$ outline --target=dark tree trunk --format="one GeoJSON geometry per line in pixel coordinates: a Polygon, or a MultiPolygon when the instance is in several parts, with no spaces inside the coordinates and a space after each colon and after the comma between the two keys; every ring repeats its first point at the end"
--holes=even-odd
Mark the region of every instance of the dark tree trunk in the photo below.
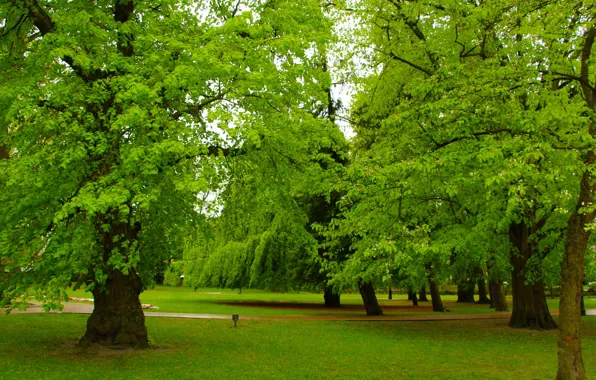
{"type": "Polygon", "coordinates": [[[435,282],[434,277],[434,273],[431,273],[432,276],[429,276],[429,286],[431,297],[433,309],[434,312],[443,312],[445,311],[440,294],[438,284],[435,282]]]}
{"type": "Polygon", "coordinates": [[[127,276],[117,270],[109,274],[105,284],[105,291],[101,289],[101,285],[96,283],[93,291],[94,299],[94,310],[87,322],[87,331],[78,344],[85,346],[94,343],[142,348],[148,347],[148,340],[144,314],[139,299],[139,295],[142,289],[142,282],[138,275],[132,270],[127,276]]]}
{"type": "Polygon", "coordinates": [[[529,283],[525,275],[527,262],[533,254],[533,249],[529,239],[533,231],[523,222],[511,224],[509,236],[512,245],[517,251],[512,251],[510,260],[513,267],[512,278],[512,286],[513,308],[512,315],[509,323],[509,327],[518,328],[553,329],[557,328],[557,325],[550,314],[546,300],[546,295],[544,289],[544,284],[542,280],[537,280],[533,283],[529,283]]]}
{"type": "Polygon", "coordinates": [[[142,280],[132,267],[127,275],[114,268],[108,263],[115,249],[122,251],[128,249],[122,246],[137,241],[141,226],[138,222],[133,225],[119,221],[118,213],[114,215],[100,215],[96,221],[96,228],[98,232],[98,244],[103,247],[103,272],[108,275],[104,285],[95,281],[93,290],[94,300],[94,310],[87,322],[87,329],[85,335],[80,339],[79,344],[84,347],[95,343],[100,344],[142,348],[148,347],[148,341],[144,315],[139,298],[143,288],[142,280]],[[103,229],[106,224],[110,226],[109,230],[103,229]]]}
{"type": "Polygon", "coordinates": [[[491,300],[488,298],[486,284],[484,277],[480,277],[479,279],[478,277],[478,288],[479,298],[477,302],[479,304],[491,304],[491,300]]]}
{"type": "Polygon", "coordinates": [[[415,292],[413,292],[412,295],[412,302],[413,306],[418,306],[418,300],[417,296],[415,292]]]}
{"type": "Polygon", "coordinates": [[[8,159],[9,157],[9,149],[5,146],[7,145],[0,145],[0,160],[4,159],[8,159]]]}
{"type": "Polygon", "coordinates": [[[496,285],[496,281],[492,280],[489,280],[489,289],[490,301],[489,308],[495,308],[495,302],[494,289],[496,285]]]}
{"type": "MultiPolygon", "coordinates": [[[[558,345],[558,369],[557,380],[578,379],[586,379],[585,371],[581,349],[581,337],[580,333],[581,321],[581,306],[582,284],[584,277],[584,257],[590,235],[590,230],[585,228],[588,223],[592,223],[596,215],[594,211],[579,214],[579,210],[588,205],[594,204],[594,179],[589,170],[585,170],[582,177],[579,196],[576,208],[569,217],[563,260],[561,264],[561,285],[560,308],[560,331],[558,345]]],[[[594,152],[590,151],[587,156],[586,163],[593,166],[596,160],[594,152]]],[[[592,33],[596,34],[596,29],[592,29],[592,33]]]]}
{"type": "Polygon", "coordinates": [[[414,292],[412,290],[408,290],[408,300],[413,300],[414,296],[414,292]]]}
{"type": "Polygon", "coordinates": [[[392,290],[390,286],[388,293],[388,299],[391,300],[392,298],[392,290]]]}
{"type": "Polygon", "coordinates": [[[367,316],[384,315],[378,303],[378,301],[373,288],[372,283],[368,282],[366,283],[362,283],[359,281],[358,285],[361,296],[366,310],[367,316]]]}
{"type": "Polygon", "coordinates": [[[419,294],[419,301],[423,302],[427,302],[429,301],[427,296],[426,289],[424,286],[420,291],[419,294]]]}
{"type": "Polygon", "coordinates": [[[473,303],[475,302],[474,297],[474,283],[472,280],[468,280],[458,285],[458,292],[457,296],[458,296],[457,302],[460,303],[473,303]]]}
{"type": "Polygon", "coordinates": [[[331,287],[327,287],[326,286],[324,295],[325,305],[326,307],[335,308],[340,307],[340,295],[334,293],[332,288],[331,287]]]}
{"type": "Polygon", "coordinates": [[[491,293],[491,308],[495,308],[495,311],[508,311],[508,306],[505,295],[504,290],[503,284],[501,281],[489,280],[489,286],[491,293]]]}

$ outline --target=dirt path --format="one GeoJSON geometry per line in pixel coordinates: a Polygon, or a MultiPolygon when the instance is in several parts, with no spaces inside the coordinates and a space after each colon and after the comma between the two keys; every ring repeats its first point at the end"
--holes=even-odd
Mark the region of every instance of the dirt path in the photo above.
{"type": "MultiPolygon", "coordinates": [[[[287,316],[272,316],[240,315],[240,319],[247,320],[298,320],[321,321],[435,321],[468,320],[501,319],[510,318],[511,313],[507,312],[500,312],[476,314],[454,314],[448,312],[444,313],[402,315],[367,316],[359,314],[350,315],[346,314],[340,315],[287,316]]],[[[217,314],[203,314],[175,313],[155,312],[145,311],[147,317],[177,318],[194,319],[219,319],[224,320],[231,319],[231,315],[217,314]]],[[[91,304],[69,302],[64,304],[64,309],[61,311],[52,311],[49,313],[76,314],[91,314],[94,306],[91,304]]],[[[35,314],[44,313],[42,309],[38,306],[31,306],[25,311],[20,311],[16,310],[11,313],[17,313],[35,314]]],[[[591,316],[596,316],[596,309],[586,311],[591,316]]],[[[554,312],[553,315],[558,315],[558,312],[554,312]]],[[[1,314],[5,309],[0,309],[1,314]]]]}

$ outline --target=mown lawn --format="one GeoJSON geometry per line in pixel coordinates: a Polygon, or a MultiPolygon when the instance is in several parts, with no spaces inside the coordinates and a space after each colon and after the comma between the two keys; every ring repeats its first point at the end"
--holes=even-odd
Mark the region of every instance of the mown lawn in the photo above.
{"type": "MultiPolygon", "coordinates": [[[[195,291],[191,288],[158,286],[154,289],[149,289],[141,294],[141,302],[158,306],[161,312],[187,313],[226,314],[257,315],[319,315],[339,312],[326,309],[301,309],[297,310],[286,308],[259,308],[243,306],[242,303],[256,301],[263,301],[275,303],[304,303],[323,304],[323,294],[304,292],[295,293],[266,292],[252,289],[244,290],[242,294],[238,294],[237,290],[221,289],[199,289],[195,291]],[[233,303],[228,305],[222,303],[233,303]]],[[[455,295],[443,295],[442,298],[445,306],[454,314],[480,313],[492,313],[495,309],[489,309],[487,305],[465,304],[457,304],[455,295]]],[[[381,307],[390,305],[403,306],[412,306],[411,302],[406,299],[406,295],[395,294],[392,300],[387,300],[387,294],[379,293],[378,297],[381,307]]],[[[341,301],[343,305],[362,305],[362,300],[358,293],[342,294],[341,301]]],[[[69,292],[71,296],[79,297],[92,298],[92,294],[80,290],[69,292]]],[[[361,315],[365,312],[363,306],[361,310],[339,310],[342,314],[361,315]]],[[[596,297],[586,297],[586,307],[596,309],[596,297]]],[[[549,299],[548,302],[551,312],[559,309],[558,299],[549,299]]],[[[430,302],[419,302],[420,307],[431,307],[430,302]]],[[[405,313],[386,311],[387,315],[401,315],[405,313]]],[[[508,297],[510,303],[512,298],[508,297]]]]}
{"type": "MultiPolygon", "coordinates": [[[[556,371],[556,331],[545,332],[508,329],[506,320],[431,322],[394,322],[240,321],[239,328],[233,329],[231,321],[211,320],[191,320],[152,318],[147,320],[152,348],[144,351],[114,350],[107,349],[84,351],[74,347],[74,342],[83,334],[87,315],[17,315],[0,316],[0,376],[5,379],[27,378],[36,379],[254,379],[267,378],[302,379],[335,378],[356,379],[552,379],[556,371]]],[[[589,378],[596,376],[596,317],[584,318],[584,358],[589,378]]]]}

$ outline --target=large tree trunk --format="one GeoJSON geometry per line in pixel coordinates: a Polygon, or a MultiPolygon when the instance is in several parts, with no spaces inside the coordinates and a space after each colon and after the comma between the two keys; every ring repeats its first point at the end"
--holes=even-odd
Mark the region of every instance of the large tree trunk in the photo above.
{"type": "Polygon", "coordinates": [[[133,271],[126,275],[119,271],[114,271],[109,274],[105,284],[105,290],[97,283],[93,291],[94,299],[94,310],[87,322],[87,331],[78,344],[85,346],[94,343],[142,348],[148,347],[148,341],[144,315],[139,298],[142,288],[142,282],[138,275],[133,271]]]}
{"type": "Polygon", "coordinates": [[[414,296],[414,292],[412,290],[408,290],[408,298],[406,299],[411,300],[413,300],[414,296]]]}
{"type": "Polygon", "coordinates": [[[427,296],[426,289],[424,286],[419,292],[419,301],[423,302],[427,302],[429,301],[427,296]]]}
{"type": "MultiPolygon", "coordinates": [[[[581,317],[581,303],[582,285],[584,274],[584,258],[591,230],[585,230],[586,224],[593,222],[596,213],[592,212],[580,214],[578,211],[586,205],[592,205],[594,201],[594,188],[592,176],[587,169],[583,175],[580,188],[580,192],[576,208],[570,216],[568,222],[567,235],[563,260],[561,264],[561,285],[560,308],[560,331],[558,345],[558,369],[557,380],[578,379],[586,379],[581,349],[580,333],[581,317]]],[[[587,161],[590,165],[594,165],[595,157],[593,152],[589,152],[587,161]]]]}
{"type": "Polygon", "coordinates": [[[435,268],[430,264],[426,264],[426,268],[428,272],[428,277],[429,287],[433,309],[433,312],[444,312],[445,310],[442,301],[438,285],[436,281],[436,273],[435,268]]]}
{"type": "Polygon", "coordinates": [[[392,288],[390,287],[388,291],[388,299],[391,300],[392,300],[392,288]]]}
{"type": "Polygon", "coordinates": [[[457,303],[475,303],[474,296],[474,283],[472,280],[468,280],[458,285],[458,292],[457,297],[458,295],[457,303]]]}
{"type": "Polygon", "coordinates": [[[491,293],[491,305],[490,307],[495,309],[495,311],[508,311],[508,306],[506,298],[502,281],[490,280],[489,282],[489,286],[491,293]]]}
{"type": "Polygon", "coordinates": [[[144,315],[139,298],[143,288],[142,280],[132,267],[127,274],[113,268],[110,264],[110,259],[114,251],[126,252],[125,244],[130,246],[137,241],[141,226],[138,222],[133,225],[120,221],[117,212],[113,214],[99,215],[96,221],[96,228],[98,232],[98,244],[103,247],[103,272],[108,275],[104,284],[95,281],[93,290],[94,300],[94,310],[87,322],[87,331],[78,344],[85,346],[96,343],[100,344],[142,348],[148,347],[148,341],[144,315]],[[105,224],[110,226],[109,230],[104,229],[105,224]]]}
{"type": "Polygon", "coordinates": [[[479,304],[491,304],[491,300],[488,298],[486,284],[484,277],[479,277],[478,280],[478,288],[479,298],[477,302],[479,304]]]}
{"type": "Polygon", "coordinates": [[[509,236],[512,246],[516,248],[517,252],[512,251],[510,260],[513,267],[512,278],[512,286],[513,308],[512,315],[509,323],[509,327],[518,328],[553,329],[557,328],[557,325],[550,314],[546,300],[546,295],[544,289],[544,284],[542,280],[537,280],[533,283],[529,283],[525,275],[527,262],[533,254],[533,250],[529,239],[532,232],[524,222],[519,223],[512,223],[510,226],[509,236]]]}
{"type": "Polygon", "coordinates": [[[333,289],[330,287],[325,287],[325,291],[324,295],[325,305],[326,307],[335,308],[340,307],[340,295],[333,292],[333,289]]]}
{"type": "Polygon", "coordinates": [[[359,281],[358,285],[359,289],[365,308],[367,316],[384,315],[380,307],[371,282],[362,283],[359,281]]]}

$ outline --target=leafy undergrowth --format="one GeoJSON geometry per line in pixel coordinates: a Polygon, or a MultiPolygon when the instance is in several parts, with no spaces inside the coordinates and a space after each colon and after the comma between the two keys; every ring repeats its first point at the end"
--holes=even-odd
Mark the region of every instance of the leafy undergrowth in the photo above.
{"type": "MultiPolygon", "coordinates": [[[[165,378],[186,379],[259,378],[310,379],[325,378],[404,379],[552,379],[556,371],[556,331],[542,332],[507,328],[506,321],[496,320],[436,322],[380,322],[242,321],[235,330],[230,321],[208,320],[178,320],[155,318],[146,320],[153,347],[144,351],[93,349],[84,352],[74,346],[76,339],[84,333],[86,315],[10,315],[0,317],[0,372],[3,378],[84,379],[120,378],[135,379],[165,378]]],[[[585,318],[584,323],[584,357],[588,378],[596,376],[596,318],[585,318]]]]}
{"type": "MultiPolygon", "coordinates": [[[[191,288],[158,286],[141,294],[141,301],[159,307],[159,312],[212,314],[271,315],[312,315],[335,314],[360,315],[364,314],[364,306],[359,310],[349,309],[331,310],[323,308],[323,294],[304,292],[297,293],[293,292],[288,293],[270,292],[249,289],[240,294],[236,290],[218,289],[200,289],[194,292],[191,288]],[[278,302],[295,303],[308,303],[322,306],[318,308],[302,308],[296,309],[275,307],[278,302]],[[271,307],[248,307],[246,303],[263,301],[272,303],[271,307]]],[[[493,313],[495,309],[489,309],[488,305],[468,304],[455,303],[457,297],[453,295],[443,295],[444,304],[453,314],[484,313],[493,313]]],[[[394,306],[409,307],[407,312],[394,311],[386,309],[386,315],[396,315],[411,314],[411,301],[406,300],[406,295],[394,295],[392,300],[387,300],[387,294],[380,293],[378,297],[381,307],[394,306]]],[[[342,294],[341,301],[343,305],[362,305],[360,294],[351,294],[342,294]]],[[[420,313],[432,314],[430,302],[420,302],[420,313]]],[[[71,296],[80,297],[91,297],[90,293],[79,290],[69,292],[71,296]]],[[[547,299],[551,311],[558,311],[558,299],[547,299]]],[[[596,308],[596,299],[586,298],[586,308],[596,308]]],[[[512,298],[508,297],[510,304],[512,298]]]]}

